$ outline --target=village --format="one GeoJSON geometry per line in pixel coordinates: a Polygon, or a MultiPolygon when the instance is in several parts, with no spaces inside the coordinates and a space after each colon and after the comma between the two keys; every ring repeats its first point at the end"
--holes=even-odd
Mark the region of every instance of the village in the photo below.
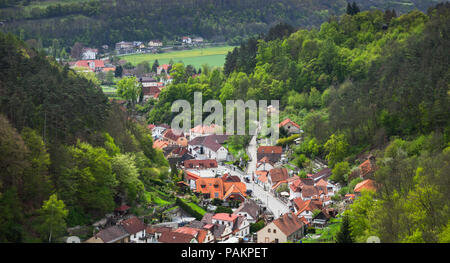
{"type": "MultiPolygon", "coordinates": [[[[175,184],[180,188],[198,198],[200,206],[205,207],[207,211],[201,218],[193,216],[181,206],[171,211],[171,215],[161,222],[154,224],[145,224],[141,218],[129,213],[130,207],[125,204],[115,209],[115,224],[108,226],[97,224],[97,233],[84,242],[91,243],[275,243],[298,242],[313,236],[316,229],[324,229],[344,211],[363,190],[375,190],[374,182],[371,178],[375,169],[373,156],[368,156],[353,176],[360,176],[362,181],[355,186],[352,194],[346,194],[343,199],[335,198],[342,186],[330,179],[332,171],[318,160],[315,171],[303,178],[299,176],[300,169],[289,163],[289,146],[265,145],[266,140],[253,136],[246,150],[250,160],[242,166],[236,166],[235,157],[227,148],[228,135],[221,135],[222,127],[213,124],[209,126],[198,126],[191,129],[189,133],[176,135],[168,124],[150,124],[147,128],[152,131],[153,147],[162,150],[169,163],[182,171],[183,179],[175,184]],[[219,211],[218,207],[227,207],[228,211],[219,211]]],[[[277,127],[289,136],[296,135],[298,144],[303,132],[300,125],[286,118],[277,127]]]]}
{"type": "MultiPolygon", "coordinates": [[[[357,170],[352,173],[353,178],[358,177],[362,180],[343,198],[337,198],[341,185],[330,179],[332,172],[319,158],[313,161],[313,168],[304,176],[300,176],[302,170],[291,163],[292,157],[292,147],[301,142],[303,131],[300,125],[288,118],[280,122],[278,126],[285,136],[296,139],[285,145],[270,145],[267,138],[253,136],[244,151],[248,161],[229,149],[228,143],[229,135],[223,135],[223,127],[215,125],[204,126],[200,125],[190,129],[189,133],[175,133],[168,124],[150,124],[146,127],[152,134],[154,148],[162,151],[169,164],[182,172],[182,180],[176,183],[177,187],[198,199],[198,205],[208,211],[200,217],[192,215],[186,205],[176,206],[157,223],[146,224],[143,219],[130,212],[130,207],[126,204],[116,208],[114,214],[94,224],[95,234],[83,242],[92,243],[273,243],[298,242],[320,236],[316,234],[316,229],[326,229],[330,224],[339,220],[341,214],[363,190],[375,190],[374,182],[371,178],[375,168],[375,159],[371,156],[366,156],[357,170]]],[[[142,102],[157,100],[162,90],[172,82],[171,65],[163,64],[157,67],[155,72],[147,74],[138,74],[131,70],[124,69],[123,76],[136,76],[142,88],[142,102]]],[[[86,71],[95,73],[113,71],[117,69],[106,59],[98,59],[98,49],[84,48],[81,61],[69,62],[70,67],[82,68],[86,71]]],[[[115,49],[116,54],[124,54],[144,52],[155,52],[164,45],[158,40],[152,40],[146,45],[139,41],[117,43],[115,49]]],[[[204,39],[198,38],[182,37],[182,45],[198,45],[204,39]]],[[[276,111],[270,104],[266,109],[269,116],[276,111]]],[[[109,99],[124,106],[126,101],[118,99],[109,99]]]]}

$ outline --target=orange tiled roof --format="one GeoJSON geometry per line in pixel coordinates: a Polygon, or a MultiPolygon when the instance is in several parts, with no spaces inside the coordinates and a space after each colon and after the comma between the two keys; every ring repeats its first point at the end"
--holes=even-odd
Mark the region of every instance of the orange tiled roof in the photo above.
{"type": "Polygon", "coordinates": [[[287,236],[289,236],[295,232],[301,229],[304,225],[303,221],[292,213],[287,213],[282,215],[282,216],[272,222],[287,236]]]}
{"type": "Polygon", "coordinates": [[[364,161],[359,167],[361,174],[362,177],[364,177],[369,173],[370,173],[374,171],[374,167],[373,167],[371,162],[368,158],[368,160],[364,161]]]}
{"type": "Polygon", "coordinates": [[[270,153],[281,154],[282,152],[282,147],[280,146],[260,146],[257,150],[258,153],[270,153]]]}
{"type": "Polygon", "coordinates": [[[187,234],[191,235],[195,237],[197,237],[198,233],[198,230],[190,227],[182,226],[184,227],[181,227],[175,230],[175,232],[187,234]]]}
{"type": "Polygon", "coordinates": [[[375,181],[371,180],[372,179],[367,179],[357,184],[354,189],[354,192],[361,192],[363,190],[367,190],[376,191],[375,181]]]}
{"type": "Polygon", "coordinates": [[[188,171],[184,171],[186,174],[186,178],[189,179],[193,180],[197,180],[201,178],[200,176],[188,171]]]}
{"type": "Polygon", "coordinates": [[[223,199],[224,189],[223,182],[221,178],[201,178],[196,181],[196,192],[204,194],[209,194],[211,198],[216,198],[216,192],[217,194],[217,198],[222,199],[223,199]]]}
{"type": "Polygon", "coordinates": [[[162,149],[168,146],[168,142],[167,141],[157,140],[153,142],[153,148],[158,149],[162,149]]]}
{"type": "Polygon", "coordinates": [[[296,123],[292,121],[288,118],[284,120],[278,125],[279,128],[284,126],[288,124],[288,123],[292,123],[290,124],[296,127],[299,128],[301,127],[296,123]]]}
{"type": "Polygon", "coordinates": [[[246,193],[246,186],[244,183],[240,182],[225,182],[224,184],[226,191],[226,192],[224,195],[224,199],[228,198],[230,195],[235,194],[239,194],[245,198],[246,196],[245,191],[246,193]]]}
{"type": "Polygon", "coordinates": [[[238,217],[238,215],[225,213],[218,213],[214,215],[213,214],[212,219],[226,221],[231,221],[231,222],[235,221],[238,217]]]}
{"type": "Polygon", "coordinates": [[[316,186],[322,186],[327,187],[328,183],[328,182],[323,179],[320,179],[316,184],[316,186]]]}
{"type": "Polygon", "coordinates": [[[227,197],[232,194],[240,194],[244,197],[246,197],[246,185],[241,182],[225,182],[220,178],[199,178],[196,182],[196,192],[204,194],[209,194],[211,198],[216,198],[223,199],[227,197]],[[217,197],[215,196],[217,192],[217,197]]]}
{"type": "Polygon", "coordinates": [[[266,174],[261,174],[263,175],[260,175],[257,179],[262,182],[265,183],[266,183],[268,179],[267,178],[266,174]]]}
{"type": "Polygon", "coordinates": [[[192,169],[197,168],[202,169],[213,168],[217,168],[218,166],[217,161],[214,159],[200,160],[196,160],[192,159],[190,160],[186,160],[184,161],[184,165],[186,169],[192,169]]]}

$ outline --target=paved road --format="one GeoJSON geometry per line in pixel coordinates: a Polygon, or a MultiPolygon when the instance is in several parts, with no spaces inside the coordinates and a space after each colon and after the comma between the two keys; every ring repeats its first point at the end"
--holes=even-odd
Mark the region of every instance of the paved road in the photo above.
{"type": "Polygon", "coordinates": [[[246,174],[243,172],[237,169],[236,170],[223,167],[220,168],[228,170],[231,175],[235,175],[240,177],[241,181],[246,184],[247,189],[252,190],[252,196],[262,201],[263,204],[274,214],[274,218],[278,218],[280,215],[290,211],[288,206],[284,203],[276,198],[271,194],[263,189],[263,188],[252,181],[248,184],[243,177],[247,176],[251,179],[253,174],[256,170],[257,158],[257,149],[256,136],[253,136],[247,149],[247,152],[251,160],[248,165],[246,174]]]}

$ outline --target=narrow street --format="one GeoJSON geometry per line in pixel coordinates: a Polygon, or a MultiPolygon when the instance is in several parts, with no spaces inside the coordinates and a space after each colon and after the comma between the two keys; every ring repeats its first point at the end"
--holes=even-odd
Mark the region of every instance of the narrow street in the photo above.
{"type": "Polygon", "coordinates": [[[252,140],[251,140],[247,149],[247,153],[250,159],[251,159],[248,164],[247,173],[241,171],[232,167],[226,167],[222,166],[221,169],[226,169],[231,175],[235,175],[239,177],[241,181],[245,183],[248,190],[252,190],[252,197],[255,199],[259,199],[274,215],[275,219],[279,217],[280,215],[290,211],[288,205],[287,205],[273,196],[272,194],[265,190],[259,185],[253,182],[252,178],[256,170],[257,158],[257,149],[256,136],[253,136],[252,140]],[[250,183],[246,183],[245,176],[248,176],[250,179],[250,183]]]}

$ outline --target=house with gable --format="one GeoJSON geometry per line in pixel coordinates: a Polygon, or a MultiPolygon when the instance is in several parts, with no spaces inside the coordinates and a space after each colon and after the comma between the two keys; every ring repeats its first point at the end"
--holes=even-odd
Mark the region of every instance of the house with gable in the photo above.
{"type": "Polygon", "coordinates": [[[172,231],[172,228],[163,226],[147,226],[146,231],[147,243],[158,243],[159,238],[164,232],[168,232],[172,231]]]}
{"type": "Polygon", "coordinates": [[[121,221],[120,224],[126,231],[129,234],[130,238],[130,243],[147,243],[146,228],[147,228],[145,224],[140,220],[136,217],[131,217],[131,218],[121,221]]]}
{"type": "Polygon", "coordinates": [[[289,241],[295,242],[300,239],[304,236],[305,228],[304,222],[293,213],[286,213],[277,219],[273,221],[257,232],[257,243],[285,243],[289,241]]]}
{"type": "Polygon", "coordinates": [[[281,146],[260,146],[257,150],[257,160],[261,160],[265,157],[272,163],[276,163],[281,160],[282,151],[283,151],[281,146]]]}
{"type": "Polygon", "coordinates": [[[293,201],[296,216],[300,218],[303,217],[309,222],[311,222],[313,218],[313,214],[314,210],[321,210],[323,206],[322,202],[318,200],[312,200],[310,199],[305,201],[300,198],[295,198],[293,201]]]}
{"type": "Polygon", "coordinates": [[[259,218],[261,213],[261,209],[259,205],[253,200],[252,199],[248,199],[239,206],[233,213],[237,215],[245,217],[248,221],[250,223],[256,223],[259,218]]]}
{"type": "Polygon", "coordinates": [[[86,241],[84,242],[87,243],[129,243],[130,241],[130,234],[125,230],[123,226],[119,225],[116,225],[109,227],[102,230],[86,241]]]}
{"type": "Polygon", "coordinates": [[[186,147],[188,144],[188,142],[186,138],[182,132],[178,134],[173,130],[171,129],[166,129],[162,136],[163,140],[168,142],[170,146],[171,145],[177,145],[182,147],[186,147]]]}
{"type": "Polygon", "coordinates": [[[356,185],[354,188],[354,192],[356,196],[360,196],[362,191],[376,191],[377,189],[377,187],[374,180],[368,179],[365,180],[357,184],[356,185]]]}
{"type": "Polygon", "coordinates": [[[218,161],[224,161],[228,160],[228,151],[223,145],[228,138],[228,135],[217,135],[213,135],[205,136],[200,136],[195,138],[188,143],[188,148],[193,155],[198,159],[215,159],[218,161]]]}
{"type": "Polygon", "coordinates": [[[373,175],[376,169],[376,163],[375,158],[373,155],[369,155],[368,159],[361,164],[359,165],[360,177],[364,179],[374,178],[373,177],[373,175]]]}
{"type": "Polygon", "coordinates": [[[270,170],[268,176],[268,183],[272,188],[273,191],[279,186],[284,183],[287,183],[287,178],[288,180],[289,176],[288,172],[286,168],[282,167],[283,168],[275,168],[270,170]]]}
{"type": "Polygon", "coordinates": [[[270,171],[270,170],[275,168],[274,163],[270,161],[268,157],[266,156],[265,156],[260,160],[259,160],[256,166],[256,170],[259,171],[270,171]]]}
{"type": "Polygon", "coordinates": [[[224,182],[222,178],[199,178],[195,180],[196,187],[195,191],[203,196],[203,198],[210,199],[216,199],[214,198],[220,199],[224,201],[244,201],[246,198],[246,185],[241,182],[224,182]]]}
{"type": "Polygon", "coordinates": [[[299,125],[288,118],[284,120],[278,125],[279,130],[280,129],[282,129],[289,135],[294,134],[298,134],[302,132],[299,125]]]}
{"type": "Polygon", "coordinates": [[[189,234],[177,232],[175,231],[169,231],[167,232],[163,232],[159,238],[157,243],[198,243],[198,242],[195,236],[189,234]]]}

